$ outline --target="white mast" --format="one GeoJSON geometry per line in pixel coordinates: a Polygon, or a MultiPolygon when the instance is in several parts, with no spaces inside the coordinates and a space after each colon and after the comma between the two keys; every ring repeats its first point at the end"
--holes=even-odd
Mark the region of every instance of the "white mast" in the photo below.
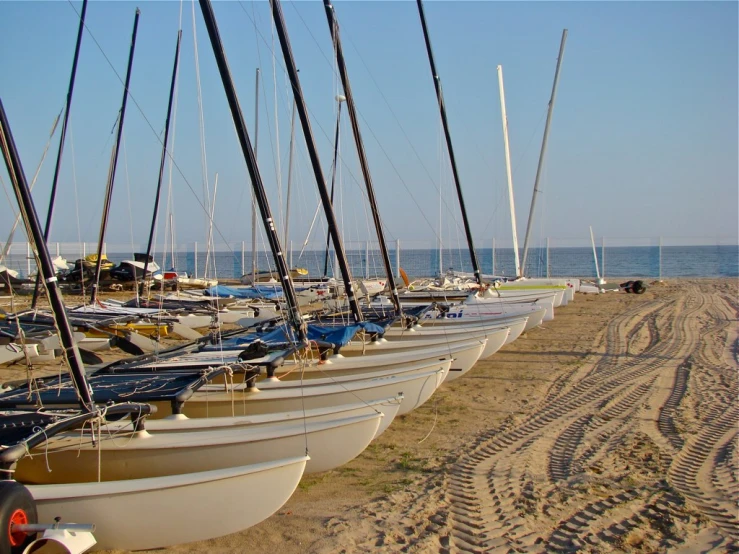
{"type": "Polygon", "coordinates": [[[601,276],[599,268],[596,248],[593,233],[592,226],[590,226],[590,230],[591,242],[594,258],[596,272],[597,280],[598,284],[602,284],[601,281],[601,276]]]}
{"type": "Polygon", "coordinates": [[[512,175],[510,156],[510,150],[508,134],[508,126],[506,110],[504,87],[502,66],[498,64],[497,71],[499,84],[503,132],[505,151],[508,191],[511,221],[512,231],[512,239],[513,245],[516,276],[519,278],[523,276],[520,265],[515,208],[513,192],[512,175]]]}

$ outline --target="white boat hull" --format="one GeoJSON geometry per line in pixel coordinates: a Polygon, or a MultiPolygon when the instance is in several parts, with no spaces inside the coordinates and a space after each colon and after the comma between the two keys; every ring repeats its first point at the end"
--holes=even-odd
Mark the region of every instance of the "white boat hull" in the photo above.
{"type": "MultiPolygon", "coordinates": [[[[402,393],[404,398],[397,415],[404,415],[426,402],[441,384],[449,371],[451,360],[438,363],[437,369],[416,373],[373,377],[371,373],[345,380],[335,379],[323,379],[324,383],[300,387],[300,380],[294,384],[279,382],[260,382],[257,390],[240,389],[225,391],[223,386],[205,387],[185,403],[183,411],[187,417],[196,418],[271,413],[277,411],[289,411],[305,409],[322,408],[361,401],[368,402],[402,393]]],[[[158,409],[166,413],[169,408],[168,404],[157,404],[158,409]]]]}
{"type": "Polygon", "coordinates": [[[508,314],[519,313],[527,308],[530,309],[544,308],[546,310],[542,321],[550,321],[554,319],[555,298],[555,294],[551,292],[538,298],[529,300],[525,299],[510,299],[505,297],[499,298],[492,296],[488,297],[470,296],[464,303],[454,308],[467,307],[478,307],[481,314],[491,314],[501,312],[508,314]]]}
{"type": "Polygon", "coordinates": [[[546,307],[531,303],[505,303],[501,302],[496,305],[491,303],[485,306],[486,310],[482,313],[478,310],[464,310],[467,304],[457,304],[444,313],[434,310],[428,311],[420,321],[425,326],[467,325],[475,323],[494,326],[503,324],[513,319],[523,317],[529,318],[525,328],[525,332],[542,322],[546,313],[546,307]],[[541,319],[537,314],[541,311],[541,319]]]}
{"type": "Polygon", "coordinates": [[[484,337],[488,340],[479,358],[485,359],[496,352],[505,344],[509,342],[508,338],[515,328],[516,332],[514,339],[520,335],[526,322],[524,317],[514,323],[496,326],[485,326],[472,323],[463,326],[459,325],[446,327],[442,326],[416,326],[408,330],[404,330],[400,328],[390,328],[386,334],[389,340],[408,342],[434,340],[438,342],[464,340],[460,337],[484,337]]]}
{"type": "Polygon", "coordinates": [[[176,316],[179,323],[191,329],[207,327],[211,324],[212,318],[211,314],[190,314],[176,316]]]}
{"type": "Polygon", "coordinates": [[[56,437],[17,464],[15,478],[21,482],[39,484],[82,483],[100,480],[115,481],[169,476],[266,462],[304,455],[307,447],[310,458],[304,471],[311,473],[326,471],[340,466],[360,455],[374,438],[383,416],[379,411],[368,414],[346,418],[342,417],[327,421],[287,421],[253,429],[237,428],[181,433],[121,433],[113,438],[108,438],[109,429],[102,429],[102,440],[92,443],[89,433],[82,437],[76,432],[56,437]]]}
{"type": "MultiPolygon", "coordinates": [[[[467,356],[473,350],[479,347],[479,340],[471,340],[464,343],[448,345],[440,341],[436,346],[415,349],[411,348],[400,351],[390,352],[373,351],[361,356],[345,357],[341,354],[329,356],[325,361],[316,361],[306,364],[301,360],[297,361],[290,359],[277,369],[277,376],[290,381],[306,377],[305,381],[308,385],[315,376],[321,375],[343,376],[355,374],[364,374],[374,371],[402,369],[410,365],[416,365],[420,363],[433,364],[450,357],[467,356]]],[[[244,347],[228,350],[206,350],[188,353],[159,360],[155,364],[139,366],[143,368],[155,367],[159,369],[174,368],[184,365],[193,368],[200,367],[205,368],[226,363],[235,363],[244,347]]]]}
{"type": "Polygon", "coordinates": [[[374,360],[387,359],[393,354],[404,354],[405,361],[398,363],[407,363],[405,360],[414,362],[418,360],[428,359],[429,351],[432,348],[438,352],[434,357],[443,356],[452,356],[452,364],[449,373],[465,373],[471,369],[480,357],[486,345],[486,338],[468,337],[466,341],[447,343],[443,340],[437,341],[433,344],[422,344],[406,343],[406,347],[388,351],[381,349],[367,349],[364,353],[358,352],[352,352],[348,357],[343,355],[329,357],[331,364],[329,371],[338,375],[345,374],[348,369],[365,372],[368,368],[377,369],[388,367],[394,367],[395,364],[388,366],[374,363],[374,360]],[[413,353],[417,354],[411,357],[413,353]]]}
{"type": "Polygon", "coordinates": [[[53,485],[32,485],[27,488],[36,501],[39,522],[52,523],[57,516],[66,523],[91,523],[95,525],[96,550],[112,549],[137,550],[160,548],[227,535],[254,526],[279,510],[294,492],[303,474],[308,456],[278,461],[182,475],[124,481],[53,485]]]}
{"type": "Polygon", "coordinates": [[[241,320],[247,318],[254,318],[255,313],[254,310],[235,310],[225,309],[218,312],[218,319],[219,323],[226,324],[237,324],[241,320]]]}
{"type": "Polygon", "coordinates": [[[410,341],[381,339],[367,344],[358,343],[351,343],[341,348],[341,353],[345,356],[358,356],[363,354],[372,353],[404,351],[411,349],[420,349],[447,344],[450,349],[449,354],[454,357],[450,371],[450,375],[469,371],[487,349],[487,338],[484,329],[463,334],[458,334],[454,337],[423,338],[414,341],[410,341]],[[483,346],[478,355],[473,347],[453,354],[451,349],[471,341],[477,341],[483,346]]]}
{"type": "Polygon", "coordinates": [[[539,317],[533,315],[544,309],[541,321],[551,321],[554,317],[553,301],[550,299],[535,303],[509,303],[492,300],[488,301],[482,300],[469,304],[465,303],[450,307],[443,319],[464,320],[468,323],[480,318],[513,317],[526,315],[530,318],[525,330],[530,330],[539,317]]]}
{"type": "MultiPolygon", "coordinates": [[[[11,343],[0,346],[0,364],[11,363],[21,359],[25,357],[23,346],[15,343],[11,343]]],[[[30,354],[37,356],[38,352],[35,345],[26,345],[33,347],[29,353],[30,354]]]]}
{"type": "Polygon", "coordinates": [[[163,432],[170,433],[215,430],[230,428],[248,428],[252,429],[262,426],[268,425],[280,420],[295,420],[311,422],[318,421],[328,421],[338,416],[346,418],[355,417],[380,412],[383,416],[374,438],[382,434],[392,422],[398,413],[404,395],[400,394],[394,396],[370,402],[364,402],[341,405],[337,407],[323,408],[311,410],[302,410],[294,412],[281,412],[274,414],[264,414],[245,416],[199,418],[191,419],[182,414],[168,416],[162,419],[152,420],[147,420],[146,427],[148,432],[154,434],[163,432]]]}
{"type": "Polygon", "coordinates": [[[111,350],[111,339],[106,337],[86,337],[79,341],[78,346],[83,349],[89,351],[111,350]]]}

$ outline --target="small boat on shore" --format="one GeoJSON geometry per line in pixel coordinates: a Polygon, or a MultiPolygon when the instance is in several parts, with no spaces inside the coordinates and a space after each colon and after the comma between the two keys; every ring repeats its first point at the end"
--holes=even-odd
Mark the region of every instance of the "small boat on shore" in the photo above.
{"type": "Polygon", "coordinates": [[[44,485],[29,485],[27,489],[34,500],[39,521],[52,522],[59,516],[65,522],[93,522],[95,526],[96,549],[147,550],[223,536],[255,525],[279,510],[294,492],[302,476],[309,456],[302,456],[276,461],[193,473],[151,478],[118,481],[44,485]]]}

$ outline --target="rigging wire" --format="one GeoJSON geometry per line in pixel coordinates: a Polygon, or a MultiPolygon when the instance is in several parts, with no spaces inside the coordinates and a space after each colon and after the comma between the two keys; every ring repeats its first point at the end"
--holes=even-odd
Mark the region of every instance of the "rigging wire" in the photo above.
{"type": "Polygon", "coordinates": [[[275,132],[275,146],[273,149],[273,159],[276,173],[277,189],[277,199],[279,228],[284,229],[283,197],[282,194],[282,172],[280,154],[280,139],[279,126],[278,103],[278,93],[275,48],[275,32],[274,21],[271,22],[272,55],[273,91],[274,103],[273,101],[275,132]]]}
{"type": "MultiPolygon", "coordinates": [[[[130,184],[127,154],[127,150],[125,132],[124,132],[122,137],[124,160],[124,168],[126,184],[127,200],[128,200],[130,243],[131,253],[135,260],[135,253],[133,226],[133,217],[130,190],[130,184]]],[[[136,270],[136,265],[133,266],[134,280],[134,286],[136,301],[138,306],[139,301],[138,280],[136,270]]],[[[145,279],[144,275],[141,279],[145,279]]]]}
{"type": "MultiPolygon", "coordinates": [[[[164,284],[165,286],[164,272],[166,268],[166,263],[168,230],[170,219],[170,204],[172,189],[171,185],[172,181],[172,167],[170,160],[169,169],[169,180],[167,200],[166,206],[163,212],[165,220],[162,250],[162,263],[158,269],[161,273],[160,288],[160,293],[162,297],[164,296],[164,284]]],[[[175,79],[175,87],[172,106],[173,114],[173,120],[171,126],[172,130],[171,151],[174,152],[174,141],[176,134],[177,106],[179,83],[179,79],[175,79]]],[[[178,35],[181,39],[182,31],[182,16],[183,0],[180,0],[180,4],[178,28],[178,35]]],[[[160,225],[155,222],[154,229],[153,244],[155,249],[156,247],[160,225]]],[[[180,71],[179,64],[181,52],[178,48],[176,61],[175,62],[177,75],[180,71]]],[[[153,286],[145,291],[147,299],[151,300],[151,294],[154,289],[153,286]]],[[[163,142],[163,136],[167,131],[165,122],[165,128],[163,128],[161,141],[163,142]]],[[[161,298],[158,306],[162,306],[163,298],[161,298]]],[[[173,265],[174,267],[174,253],[172,253],[173,265]]],[[[152,261],[156,256],[152,253],[152,261]]],[[[161,213],[157,216],[162,217],[161,213]]]]}
{"type": "MultiPolygon", "coordinates": [[[[342,156],[340,159],[346,170],[351,178],[351,179],[362,195],[366,195],[366,192],[360,181],[354,173],[347,166],[345,161],[342,156]]],[[[258,36],[265,45],[269,46],[269,43],[262,33],[256,27],[256,22],[248,12],[241,1],[238,2],[244,12],[254,25],[258,36]]],[[[321,132],[328,143],[331,144],[333,140],[330,135],[321,123],[314,116],[313,121],[316,126],[321,132]]],[[[408,188],[394,164],[392,165],[395,172],[401,180],[408,191],[408,188]]],[[[280,66],[283,72],[287,72],[283,62],[279,60],[277,62],[280,66]]],[[[331,65],[331,63],[324,53],[322,49],[320,51],[329,65],[331,65]]],[[[429,222],[429,227],[435,235],[434,227],[429,222]]],[[[413,196],[412,199],[421,212],[420,207],[413,196]]],[[[384,224],[382,224],[383,229],[386,234],[391,234],[385,228],[384,224]]],[[[315,37],[309,29],[308,30],[313,39],[317,43],[315,37]]],[[[386,151],[383,150],[384,154],[392,164],[386,151]]],[[[307,26],[299,13],[298,14],[305,26],[307,26]]],[[[314,115],[312,111],[309,109],[309,114],[314,115]]],[[[367,127],[373,135],[371,127],[367,127]]],[[[379,141],[375,135],[375,140],[379,142],[379,141]]],[[[366,120],[362,118],[367,126],[366,120]]],[[[380,146],[382,148],[381,143],[380,146]]]]}
{"type": "MultiPolygon", "coordinates": [[[[209,213],[205,206],[201,201],[184,172],[174,158],[170,150],[166,148],[167,155],[193,196],[200,207],[206,214],[209,213]]],[[[162,140],[158,133],[136,98],[129,89],[128,96],[135,106],[151,131],[153,132],[160,144],[162,144],[162,140]]],[[[100,52],[119,81],[123,84],[124,82],[100,44],[86,23],[85,28],[88,33],[100,52]]],[[[217,224],[215,228],[220,237],[227,243],[226,239],[217,224]]],[[[67,0],[69,5],[79,17],[79,13],[71,0],[67,0]]]]}
{"type": "MultiPolygon", "coordinates": [[[[174,212],[175,208],[173,190],[173,166],[176,137],[179,89],[181,79],[177,79],[175,83],[173,110],[173,115],[170,146],[169,150],[171,154],[168,160],[168,190],[167,205],[165,213],[166,220],[165,227],[164,240],[165,244],[162,253],[162,263],[161,268],[163,272],[166,267],[167,238],[169,238],[172,246],[171,253],[172,269],[176,269],[175,235],[174,220],[174,212]],[[170,236],[167,235],[167,229],[169,229],[170,236]]],[[[178,27],[178,31],[182,33],[182,26],[183,8],[184,0],[180,0],[178,27]]],[[[164,291],[164,279],[162,279],[161,286],[162,295],[164,291]]]]}
{"type": "MultiPolygon", "coordinates": [[[[80,246],[79,258],[84,260],[84,248],[82,244],[79,208],[78,186],[76,170],[76,156],[75,151],[73,125],[70,125],[69,129],[70,143],[70,147],[72,156],[71,163],[76,216],[78,245],[80,246]]],[[[85,289],[85,282],[84,278],[80,278],[80,282],[83,305],[86,305],[87,297],[85,289]]],[[[81,277],[83,276],[83,264],[80,268],[81,272],[81,277]]]]}
{"type": "MultiPolygon", "coordinates": [[[[40,172],[42,168],[58,124],[60,118],[64,109],[63,107],[53,121],[52,127],[46,144],[43,151],[42,155],[30,184],[29,191],[32,191],[35,185],[40,172]]],[[[17,227],[20,222],[20,215],[16,215],[14,219],[14,223],[9,234],[8,240],[6,242],[0,255],[0,261],[1,263],[7,254],[7,250],[12,243],[14,234],[17,227]]]]}
{"type": "MultiPolygon", "coordinates": [[[[195,1],[191,0],[192,14],[192,25],[193,45],[197,95],[201,167],[201,175],[203,190],[203,197],[206,214],[206,231],[212,228],[212,211],[210,201],[210,190],[205,131],[204,112],[201,83],[199,60],[199,53],[196,26],[195,1]]],[[[207,246],[204,270],[204,278],[207,279],[208,275],[210,252],[210,240],[209,238],[207,246]]]]}

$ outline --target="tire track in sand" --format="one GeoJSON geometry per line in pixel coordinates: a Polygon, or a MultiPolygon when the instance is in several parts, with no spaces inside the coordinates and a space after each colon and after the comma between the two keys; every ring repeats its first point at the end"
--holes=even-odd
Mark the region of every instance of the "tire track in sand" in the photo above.
{"type": "MultiPolygon", "coordinates": [[[[464,552],[502,551],[523,552],[570,550],[604,541],[635,540],[631,534],[645,519],[658,526],[667,516],[690,517],[659,477],[659,468],[667,462],[652,451],[643,455],[653,466],[652,483],[610,496],[586,514],[568,512],[568,497],[574,498],[583,479],[586,487],[594,481],[582,471],[606,458],[626,442],[635,441],[642,423],[640,416],[654,400],[655,384],[662,372],[671,371],[674,376],[665,404],[664,415],[658,427],[674,451],[682,447],[682,441],[670,417],[684,396],[688,377],[685,363],[700,341],[692,322],[705,310],[706,298],[696,289],[690,289],[687,295],[672,302],[644,303],[609,322],[604,337],[606,354],[593,363],[592,370],[576,382],[558,382],[548,400],[514,428],[480,442],[475,449],[457,463],[450,476],[447,494],[449,500],[450,550],[464,552]],[[629,356],[624,340],[630,332],[633,337],[645,326],[650,329],[650,339],[639,356],[629,356]],[[602,529],[593,533],[576,533],[577,521],[587,522],[587,529],[602,529]],[[619,509],[626,509],[629,515],[612,523],[619,509]],[[643,499],[650,494],[656,498],[651,504],[643,499]],[[547,524],[556,528],[551,534],[545,531],[547,524]],[[551,525],[560,517],[562,525],[551,525]],[[668,510],[658,508],[667,502],[668,510]],[[576,534],[569,537],[567,529],[576,534]]],[[[665,525],[658,537],[663,547],[680,542],[665,525]]],[[[693,491],[698,480],[687,478],[684,488],[693,491]]],[[[632,465],[625,462],[623,470],[627,477],[632,465]]],[[[706,502],[698,508],[711,508],[706,502]]]]}

